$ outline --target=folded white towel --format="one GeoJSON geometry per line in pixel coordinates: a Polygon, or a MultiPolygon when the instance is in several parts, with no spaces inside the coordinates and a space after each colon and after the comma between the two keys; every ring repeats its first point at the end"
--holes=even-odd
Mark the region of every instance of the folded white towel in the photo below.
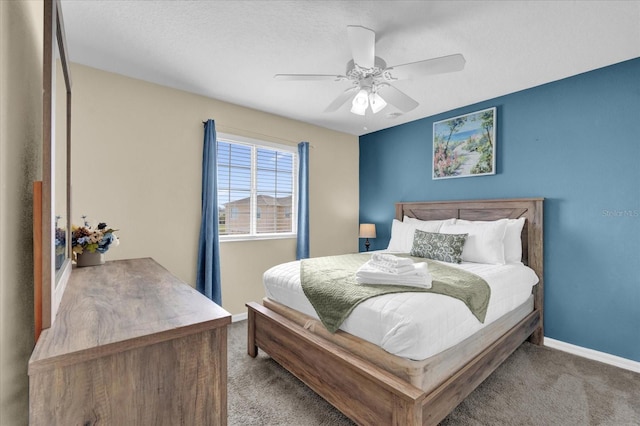
{"type": "Polygon", "coordinates": [[[395,256],[390,254],[378,253],[373,253],[371,260],[376,263],[390,266],[394,267],[398,267],[407,265],[411,265],[414,263],[412,259],[395,256]]]}
{"type": "Polygon", "coordinates": [[[371,260],[359,268],[356,274],[356,282],[360,284],[377,284],[398,285],[415,286],[427,288],[431,288],[432,282],[432,278],[428,270],[427,264],[423,262],[413,264],[413,270],[399,274],[383,272],[371,265],[371,260]]]}
{"type": "Polygon", "coordinates": [[[381,271],[393,274],[400,274],[408,272],[411,272],[415,270],[414,264],[406,265],[398,267],[389,266],[386,264],[382,264],[372,261],[368,263],[372,266],[372,267],[381,271]]]}

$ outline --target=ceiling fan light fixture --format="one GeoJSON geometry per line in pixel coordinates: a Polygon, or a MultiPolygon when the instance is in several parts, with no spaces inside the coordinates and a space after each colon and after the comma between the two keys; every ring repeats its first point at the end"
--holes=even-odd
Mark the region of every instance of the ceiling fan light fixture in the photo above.
{"type": "Polygon", "coordinates": [[[374,114],[376,114],[387,106],[387,105],[386,101],[377,93],[373,92],[369,94],[369,102],[372,110],[374,114]]]}
{"type": "Polygon", "coordinates": [[[351,112],[358,115],[365,115],[366,110],[369,105],[368,93],[365,89],[361,89],[358,93],[353,99],[352,104],[351,112]]]}
{"type": "Polygon", "coordinates": [[[366,112],[366,106],[352,105],[351,112],[357,115],[361,115],[364,116],[366,112]]]}

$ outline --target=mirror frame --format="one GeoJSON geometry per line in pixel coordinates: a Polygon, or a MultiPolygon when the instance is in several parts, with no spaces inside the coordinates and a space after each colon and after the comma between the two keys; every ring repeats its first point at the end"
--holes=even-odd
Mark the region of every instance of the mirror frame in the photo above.
{"type": "MultiPolygon", "coordinates": [[[[43,176],[41,192],[41,239],[40,243],[41,255],[41,268],[38,272],[38,256],[34,257],[35,283],[35,328],[37,341],[40,331],[50,327],[54,322],[58,307],[72,270],[71,261],[72,250],[71,243],[71,200],[70,196],[71,162],[71,78],[69,68],[68,54],[63,21],[60,0],[44,0],[44,35],[43,58],[43,176]],[[66,89],[66,185],[66,237],[65,260],[56,274],[55,268],[55,210],[55,123],[56,119],[55,102],[55,86],[56,48],[59,53],[66,89]]],[[[37,233],[34,228],[35,249],[37,254],[38,247],[37,233]]],[[[38,218],[34,216],[34,223],[38,218]]]]}

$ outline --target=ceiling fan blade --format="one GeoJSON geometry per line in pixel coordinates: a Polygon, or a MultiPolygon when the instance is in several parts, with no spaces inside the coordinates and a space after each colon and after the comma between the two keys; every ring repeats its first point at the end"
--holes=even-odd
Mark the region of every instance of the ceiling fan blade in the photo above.
{"type": "Polygon", "coordinates": [[[466,62],[463,54],[455,54],[447,56],[410,63],[393,66],[386,69],[385,72],[390,72],[392,78],[400,80],[414,77],[459,71],[463,69],[466,62]]]}
{"type": "Polygon", "coordinates": [[[375,33],[373,30],[360,26],[348,26],[347,28],[349,44],[354,62],[361,67],[366,68],[373,68],[375,61],[375,33]]]}
{"type": "Polygon", "coordinates": [[[328,105],[324,112],[334,112],[350,99],[358,89],[357,87],[353,87],[348,89],[343,92],[333,101],[328,105]]]}
{"type": "Polygon", "coordinates": [[[396,107],[400,110],[405,113],[414,109],[419,105],[419,103],[401,91],[394,87],[390,85],[381,85],[378,90],[378,92],[383,99],[390,104],[394,105],[396,107]]]}
{"type": "Polygon", "coordinates": [[[307,74],[276,74],[273,78],[277,80],[288,81],[313,81],[328,80],[332,80],[336,81],[346,79],[346,76],[333,75],[307,74]]]}

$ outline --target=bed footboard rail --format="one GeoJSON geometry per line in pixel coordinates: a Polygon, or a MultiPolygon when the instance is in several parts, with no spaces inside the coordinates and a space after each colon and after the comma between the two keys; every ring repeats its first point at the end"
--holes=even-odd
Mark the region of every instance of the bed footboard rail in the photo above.
{"type": "Polygon", "coordinates": [[[271,357],[326,400],[357,423],[364,425],[381,425],[412,426],[423,425],[422,407],[426,394],[420,389],[333,344],[322,339],[282,316],[257,303],[247,303],[248,311],[248,352],[250,356],[257,356],[258,347],[268,353],[271,357]]]}
{"type": "Polygon", "coordinates": [[[424,424],[436,424],[442,420],[461,402],[474,390],[514,352],[539,326],[541,319],[540,310],[535,310],[516,325],[438,387],[428,394],[423,403],[423,418],[424,424]]]}
{"type": "Polygon", "coordinates": [[[361,425],[383,425],[403,426],[436,425],[441,421],[510,355],[541,325],[541,310],[535,310],[463,367],[431,392],[427,393],[377,366],[314,334],[294,322],[258,303],[252,302],[247,304],[248,310],[248,354],[253,357],[257,356],[258,348],[262,349],[281,365],[352,420],[361,425]]]}

